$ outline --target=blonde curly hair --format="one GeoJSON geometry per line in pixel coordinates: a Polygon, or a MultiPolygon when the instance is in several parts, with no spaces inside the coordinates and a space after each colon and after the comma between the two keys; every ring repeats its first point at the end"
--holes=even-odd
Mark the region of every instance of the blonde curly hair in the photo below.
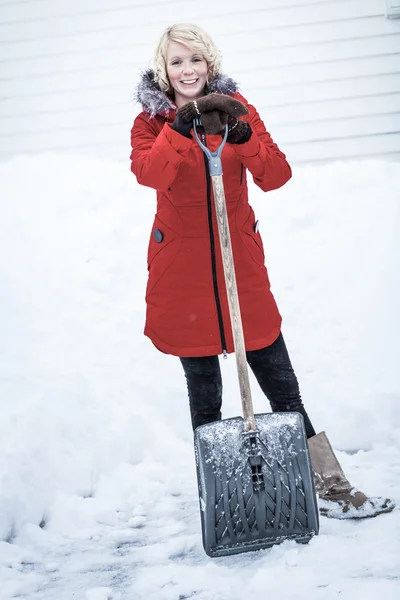
{"type": "Polygon", "coordinates": [[[206,60],[208,67],[207,82],[216,75],[220,71],[221,61],[221,54],[214,42],[208,33],[198,26],[194,24],[180,23],[167,27],[163,33],[157,46],[154,57],[154,79],[158,84],[161,90],[168,93],[172,92],[166,69],[166,55],[167,47],[169,42],[176,42],[182,44],[194,52],[199,53],[206,60]]]}

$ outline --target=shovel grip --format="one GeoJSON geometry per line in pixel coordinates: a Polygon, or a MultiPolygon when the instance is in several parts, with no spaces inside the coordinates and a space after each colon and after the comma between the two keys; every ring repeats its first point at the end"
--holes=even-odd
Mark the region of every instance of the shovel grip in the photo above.
{"type": "Polygon", "coordinates": [[[201,125],[200,119],[193,119],[193,127],[196,140],[199,145],[207,156],[209,163],[209,170],[211,176],[223,174],[221,156],[223,148],[225,145],[228,135],[228,125],[225,126],[225,133],[221,143],[215,152],[211,152],[207,146],[203,144],[198,135],[196,127],[201,125]]]}

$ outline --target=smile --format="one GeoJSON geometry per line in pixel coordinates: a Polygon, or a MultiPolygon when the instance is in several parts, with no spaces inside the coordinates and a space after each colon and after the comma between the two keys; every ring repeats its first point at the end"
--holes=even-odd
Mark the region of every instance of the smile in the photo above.
{"type": "Polygon", "coordinates": [[[191,85],[195,84],[198,80],[198,77],[197,79],[187,80],[182,80],[181,83],[187,85],[191,85]]]}

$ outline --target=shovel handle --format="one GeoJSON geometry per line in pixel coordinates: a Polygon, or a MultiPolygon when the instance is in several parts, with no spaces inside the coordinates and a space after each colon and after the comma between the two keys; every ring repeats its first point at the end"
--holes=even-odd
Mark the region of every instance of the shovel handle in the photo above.
{"type": "Polygon", "coordinates": [[[211,152],[201,141],[197,133],[196,126],[201,123],[196,119],[193,124],[195,137],[198,143],[208,158],[212,183],[223,265],[228,302],[234,345],[245,428],[245,431],[255,431],[256,427],[250,387],[243,330],[236,279],[231,241],[222,174],[221,154],[228,135],[228,128],[226,124],[225,135],[221,144],[215,152],[211,152]]]}

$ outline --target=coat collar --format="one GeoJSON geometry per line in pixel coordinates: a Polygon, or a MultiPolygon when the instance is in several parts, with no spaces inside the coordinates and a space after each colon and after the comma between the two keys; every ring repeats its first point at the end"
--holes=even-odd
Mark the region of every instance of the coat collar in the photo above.
{"type": "MultiPolygon", "coordinates": [[[[166,117],[170,111],[175,111],[176,107],[171,99],[166,93],[161,90],[158,84],[154,79],[154,71],[151,68],[143,73],[135,94],[135,99],[142,105],[143,111],[147,113],[152,117],[157,114],[166,117]]],[[[209,82],[207,89],[207,93],[220,93],[230,95],[238,91],[237,83],[233,79],[221,74],[216,74],[213,79],[209,82]]]]}

